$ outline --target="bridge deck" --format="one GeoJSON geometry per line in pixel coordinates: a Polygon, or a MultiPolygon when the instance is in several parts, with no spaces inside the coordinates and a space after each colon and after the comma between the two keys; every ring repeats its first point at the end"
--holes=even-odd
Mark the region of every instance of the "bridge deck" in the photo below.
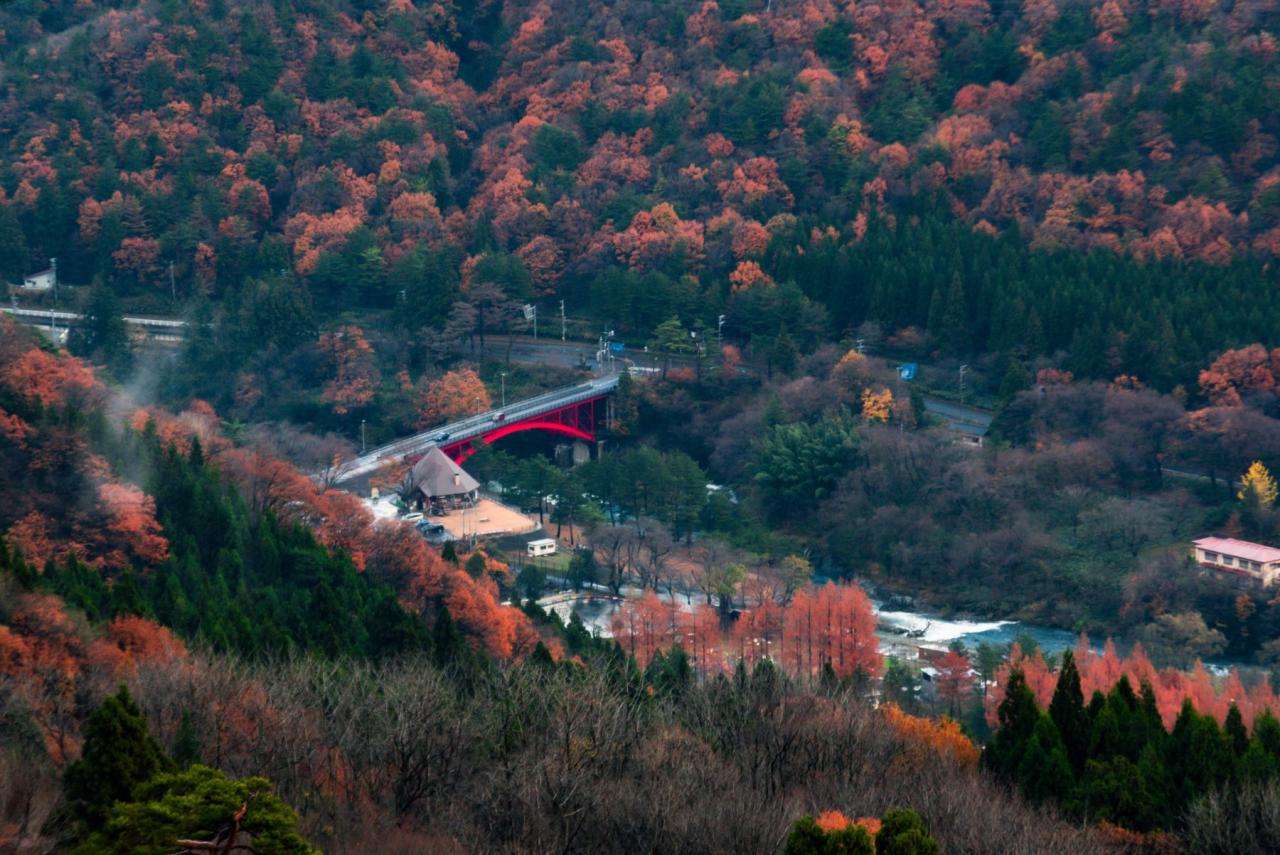
{"type": "Polygon", "coordinates": [[[503,426],[530,420],[581,402],[598,398],[611,392],[617,385],[619,377],[615,374],[555,390],[447,424],[440,425],[371,450],[347,463],[338,476],[337,483],[342,483],[371,473],[389,461],[424,452],[436,445],[453,444],[487,434],[503,426]],[[437,443],[436,438],[447,434],[447,440],[437,443]]]}
{"type": "MultiPolygon", "coordinates": [[[[43,324],[53,320],[67,325],[82,320],[82,314],[56,309],[37,309],[7,306],[0,306],[0,311],[32,323],[43,324]]],[[[126,315],[122,319],[126,324],[180,331],[188,325],[185,321],[171,318],[126,315]]]]}

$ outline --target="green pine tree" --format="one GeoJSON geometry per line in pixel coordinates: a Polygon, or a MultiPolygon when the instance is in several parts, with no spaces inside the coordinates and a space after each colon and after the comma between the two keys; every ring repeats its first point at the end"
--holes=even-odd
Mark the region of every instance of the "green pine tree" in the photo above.
{"type": "Polygon", "coordinates": [[[876,837],[876,855],[939,855],[940,846],[936,839],[931,836],[923,820],[914,810],[898,808],[888,811],[882,819],[882,826],[876,837]]]}
{"type": "Polygon", "coordinates": [[[1091,737],[1089,716],[1085,709],[1080,675],[1071,650],[1064,652],[1057,683],[1049,707],[1049,714],[1058,730],[1068,759],[1077,776],[1083,771],[1091,737]]]}
{"type": "Polygon", "coordinates": [[[188,769],[193,765],[201,762],[202,756],[199,738],[189,711],[183,710],[171,755],[174,762],[179,769],[188,769]]]}
{"type": "Polygon", "coordinates": [[[877,851],[876,846],[865,829],[855,825],[829,831],[822,829],[813,816],[807,815],[797,820],[787,838],[784,848],[784,855],[875,855],[877,851]]]}
{"type": "Polygon", "coordinates": [[[252,850],[260,855],[319,855],[296,830],[298,818],[295,812],[271,791],[272,785],[266,778],[257,777],[235,780],[227,778],[221,771],[198,765],[181,772],[161,774],[138,787],[132,799],[119,802],[112,807],[103,828],[75,851],[75,855],[113,855],[126,852],[142,855],[160,855],[173,851],[177,839],[210,840],[244,807],[240,828],[252,837],[252,850]]]}
{"type": "Polygon", "coordinates": [[[1070,793],[1074,783],[1072,770],[1061,738],[1052,718],[1046,714],[1041,714],[1023,753],[1016,774],[1020,788],[1029,801],[1037,804],[1061,801],[1070,793]]]}
{"type": "Polygon", "coordinates": [[[997,708],[998,730],[983,752],[982,763],[999,777],[1011,782],[1016,782],[1019,767],[1040,716],[1034,696],[1026,683],[1025,676],[1020,668],[1013,668],[1006,685],[1005,696],[997,708]]]}
{"type": "Polygon", "coordinates": [[[113,803],[130,800],[135,788],[173,766],[149,732],[146,722],[126,687],[122,685],[116,695],[107,697],[89,718],[81,757],[68,768],[64,776],[64,788],[71,813],[90,829],[101,828],[113,803]]]}

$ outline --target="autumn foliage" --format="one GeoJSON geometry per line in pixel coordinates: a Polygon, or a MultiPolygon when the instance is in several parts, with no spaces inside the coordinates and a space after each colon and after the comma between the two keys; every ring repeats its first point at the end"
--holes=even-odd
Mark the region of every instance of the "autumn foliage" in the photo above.
{"type": "Polygon", "coordinates": [[[658,652],[679,643],[689,655],[698,672],[707,675],[724,672],[740,660],[751,665],[768,658],[795,674],[815,675],[828,665],[839,678],[878,677],[882,669],[871,603],[857,584],[828,585],[796,591],[785,607],[768,598],[754,609],[744,610],[729,632],[723,630],[717,611],[708,606],[681,603],[647,590],[641,598],[626,600],[612,617],[612,634],[642,667],[658,652]]]}
{"type": "Polygon", "coordinates": [[[490,409],[492,405],[488,390],[473,368],[461,368],[449,371],[438,377],[423,376],[416,386],[416,402],[417,424],[421,427],[428,427],[455,420],[490,409]]]}
{"type": "MultiPolygon", "coordinates": [[[[1260,676],[1247,688],[1236,669],[1232,669],[1225,678],[1214,678],[1199,661],[1190,672],[1173,668],[1157,669],[1151,662],[1139,642],[1127,656],[1120,656],[1109,638],[1100,654],[1090,648],[1087,637],[1082,636],[1074,651],[1075,661],[1081,676],[1081,686],[1086,702],[1095,691],[1108,692],[1124,676],[1135,689],[1148,683],[1153,689],[1158,710],[1166,728],[1171,728],[1185,699],[1189,699],[1198,712],[1224,722],[1233,703],[1238,707],[1246,724],[1251,726],[1255,717],[1265,710],[1280,711],[1280,702],[1266,674],[1260,676]]],[[[1039,650],[1028,656],[1015,645],[1008,660],[995,675],[995,684],[986,699],[989,720],[994,721],[995,710],[1003,696],[1003,686],[1013,668],[1021,668],[1028,685],[1041,708],[1047,708],[1057,682],[1057,672],[1048,667],[1039,650]]]]}

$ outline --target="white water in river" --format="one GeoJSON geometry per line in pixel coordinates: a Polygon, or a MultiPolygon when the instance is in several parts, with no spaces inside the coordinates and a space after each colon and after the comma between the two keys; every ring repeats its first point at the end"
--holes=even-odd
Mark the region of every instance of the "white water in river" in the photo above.
{"type": "Polygon", "coordinates": [[[1016,622],[1008,621],[993,621],[983,622],[960,620],[949,620],[906,611],[888,611],[877,608],[877,618],[882,627],[892,630],[899,630],[913,638],[925,643],[945,645],[957,639],[964,639],[998,631],[1005,627],[1017,626],[1016,622]]]}
{"type": "MultiPolygon", "coordinates": [[[[958,639],[971,649],[983,642],[996,645],[1007,645],[1021,636],[1030,636],[1047,654],[1075,646],[1078,637],[1070,631],[1003,620],[983,621],[948,619],[913,611],[885,610],[873,601],[881,631],[890,636],[900,635],[904,642],[943,647],[958,639]]],[[[611,619],[618,606],[618,602],[606,596],[584,597],[580,599],[545,603],[567,621],[572,612],[576,612],[589,631],[600,637],[611,637],[611,619]]],[[[678,599],[684,609],[688,607],[682,595],[678,599]]],[[[558,599],[548,596],[547,601],[558,599]]]]}

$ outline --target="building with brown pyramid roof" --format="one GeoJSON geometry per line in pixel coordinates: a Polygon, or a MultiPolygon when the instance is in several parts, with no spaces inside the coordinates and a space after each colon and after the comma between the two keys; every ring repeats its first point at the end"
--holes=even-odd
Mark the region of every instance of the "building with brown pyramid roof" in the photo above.
{"type": "Polygon", "coordinates": [[[474,503],[478,497],[479,483],[437,447],[433,447],[412,468],[402,483],[399,492],[402,498],[410,504],[426,508],[437,507],[442,509],[452,507],[467,506],[474,503]]]}

